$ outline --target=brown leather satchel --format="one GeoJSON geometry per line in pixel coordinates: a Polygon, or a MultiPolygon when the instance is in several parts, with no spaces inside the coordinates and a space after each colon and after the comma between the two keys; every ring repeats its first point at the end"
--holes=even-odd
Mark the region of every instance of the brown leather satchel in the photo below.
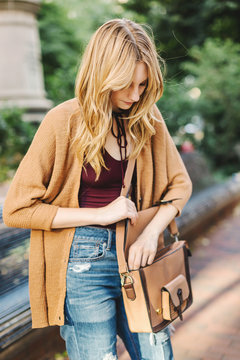
{"type": "MultiPolygon", "coordinates": [[[[119,271],[121,279],[123,300],[130,330],[133,332],[157,332],[163,329],[178,317],[182,320],[182,314],[192,303],[192,294],[189,269],[188,258],[191,254],[188,248],[186,241],[178,241],[178,231],[175,219],[170,223],[170,230],[176,241],[165,247],[164,244],[163,234],[160,234],[157,252],[154,261],[151,265],[147,265],[136,270],[128,270],[127,260],[129,248],[158,211],[159,206],[154,206],[145,210],[139,211],[137,223],[133,226],[128,220],[117,222],[116,235],[117,252],[119,271]]],[[[125,187],[122,188],[121,195],[127,196],[130,186],[135,160],[129,160],[125,176],[125,187]]]]}

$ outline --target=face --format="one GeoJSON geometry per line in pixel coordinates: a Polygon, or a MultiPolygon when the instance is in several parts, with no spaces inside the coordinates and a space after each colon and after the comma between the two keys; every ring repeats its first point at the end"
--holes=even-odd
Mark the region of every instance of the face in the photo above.
{"type": "Polygon", "coordinates": [[[147,85],[148,73],[146,64],[142,62],[138,62],[136,66],[134,72],[132,82],[129,88],[124,89],[116,91],[112,91],[111,98],[112,106],[114,111],[127,110],[134,104],[132,103],[138,102],[147,85]]]}

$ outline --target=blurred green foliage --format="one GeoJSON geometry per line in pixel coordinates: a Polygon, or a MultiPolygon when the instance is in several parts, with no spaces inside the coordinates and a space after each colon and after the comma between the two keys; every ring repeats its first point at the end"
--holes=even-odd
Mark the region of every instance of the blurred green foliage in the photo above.
{"type": "Polygon", "coordinates": [[[23,112],[25,111],[15,108],[8,108],[4,109],[1,109],[0,114],[0,183],[10,178],[18,166],[23,156],[26,152],[30,144],[36,130],[35,126],[22,120],[23,112]]]}
{"type": "Polygon", "coordinates": [[[125,10],[131,10],[135,15],[136,20],[150,24],[153,30],[157,47],[166,61],[168,66],[168,72],[169,76],[179,79],[181,79],[184,74],[181,63],[189,59],[191,46],[202,45],[207,38],[231,39],[235,42],[240,42],[240,4],[239,0],[194,0],[190,1],[180,0],[127,0],[122,5],[125,10]]]}
{"type": "Polygon", "coordinates": [[[169,128],[170,132],[174,135],[176,144],[180,145],[186,140],[190,140],[195,146],[199,150],[208,158],[213,169],[222,169],[224,173],[228,175],[239,170],[240,152],[240,104],[239,100],[240,78],[240,68],[239,64],[240,52],[240,44],[235,43],[231,40],[210,39],[209,37],[202,46],[194,46],[190,51],[190,60],[182,63],[181,67],[187,75],[180,81],[174,80],[167,80],[165,83],[165,90],[163,95],[158,104],[169,128]]]}
{"type": "Polygon", "coordinates": [[[42,52],[42,59],[44,72],[45,86],[47,90],[48,97],[56,104],[74,96],[74,84],[77,71],[77,66],[82,50],[82,44],[76,33],[77,25],[72,21],[68,17],[64,7],[55,2],[43,1],[38,17],[42,52]]]}
{"type": "MultiPolygon", "coordinates": [[[[151,26],[159,53],[166,60],[165,88],[164,93],[158,104],[177,145],[181,145],[186,140],[190,140],[196,148],[205,153],[215,169],[221,169],[227,174],[238,171],[240,154],[239,100],[240,70],[239,61],[240,27],[240,0],[223,1],[219,0],[193,0],[189,2],[177,0],[93,0],[88,2],[84,0],[43,0],[38,16],[46,90],[50,99],[57,104],[74,96],[74,84],[83,51],[94,31],[104,22],[115,17],[125,17],[151,26]]],[[[23,136],[21,132],[13,139],[16,126],[5,116],[1,115],[1,170],[7,174],[8,163],[11,169],[24,152],[24,147],[19,149],[21,141],[26,144],[30,143],[33,135],[25,129],[25,140],[21,140],[23,136]]],[[[12,119],[20,119],[21,115],[12,110],[12,119]]]]}
{"type": "Polygon", "coordinates": [[[182,65],[185,70],[193,75],[195,80],[193,86],[201,89],[201,95],[195,103],[196,112],[200,114],[203,120],[204,126],[204,137],[201,143],[201,148],[211,159],[213,163],[220,167],[224,167],[227,173],[231,173],[239,170],[240,152],[240,103],[239,99],[240,83],[240,44],[236,44],[230,39],[225,41],[219,40],[207,39],[202,47],[195,46],[191,49],[190,54],[193,60],[186,62],[182,65]]]}

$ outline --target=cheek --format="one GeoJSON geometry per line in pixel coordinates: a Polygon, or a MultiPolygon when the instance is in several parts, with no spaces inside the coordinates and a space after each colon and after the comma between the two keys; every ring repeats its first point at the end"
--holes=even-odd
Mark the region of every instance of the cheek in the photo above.
{"type": "Polygon", "coordinates": [[[115,92],[114,91],[111,95],[111,100],[112,104],[115,104],[116,102],[116,96],[117,96],[115,92]]]}
{"type": "Polygon", "coordinates": [[[142,88],[141,90],[140,88],[140,96],[143,94],[146,88],[142,88]]]}
{"type": "Polygon", "coordinates": [[[124,91],[116,91],[112,93],[112,95],[111,99],[113,103],[116,103],[124,97],[124,91]]]}

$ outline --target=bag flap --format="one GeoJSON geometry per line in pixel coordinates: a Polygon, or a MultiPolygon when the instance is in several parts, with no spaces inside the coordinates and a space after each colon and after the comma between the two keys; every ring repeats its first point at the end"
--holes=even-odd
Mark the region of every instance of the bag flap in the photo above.
{"type": "Polygon", "coordinates": [[[179,289],[181,289],[181,293],[182,299],[183,301],[187,299],[189,296],[189,287],[186,279],[184,275],[180,274],[174,279],[163,287],[162,290],[163,292],[164,290],[168,292],[171,298],[173,303],[176,307],[180,305],[180,300],[178,294],[179,289]]]}

